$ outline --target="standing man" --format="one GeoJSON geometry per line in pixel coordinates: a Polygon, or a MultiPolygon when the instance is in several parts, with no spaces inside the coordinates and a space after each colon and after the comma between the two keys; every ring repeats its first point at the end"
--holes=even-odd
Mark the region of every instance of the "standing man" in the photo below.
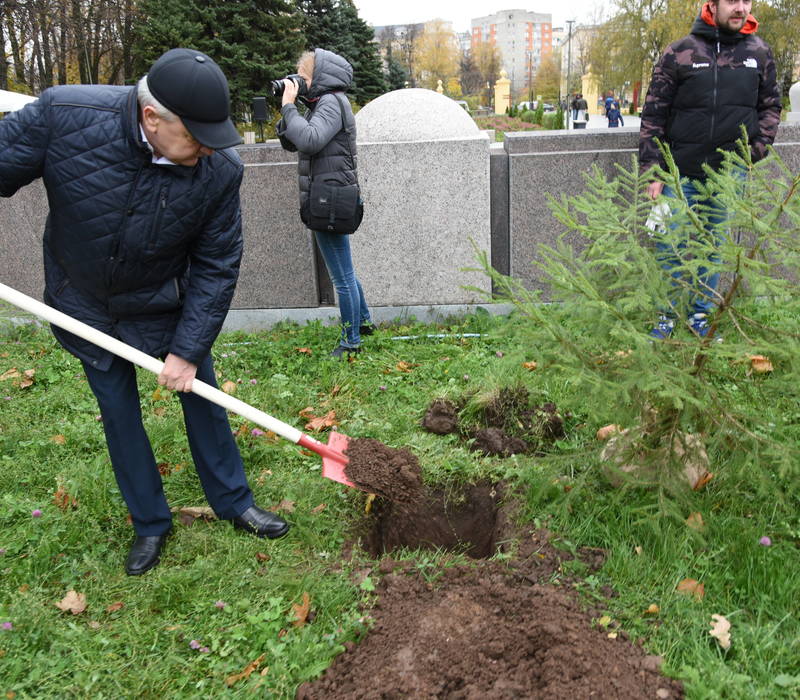
{"type": "MultiPolygon", "coordinates": [[[[189,392],[194,378],[216,386],[210,349],[219,332],[234,293],[242,251],[239,190],[244,168],[232,147],[241,141],[229,117],[229,89],[225,76],[212,58],[191,49],[172,49],[161,56],[135,87],[105,86],[60,86],[45,90],[39,99],[0,121],[0,195],[8,197],[38,177],[44,181],[50,209],[44,234],[45,300],[51,306],[166,362],[157,382],[180,395],[191,453],[205,494],[217,516],[260,537],[277,538],[287,533],[289,525],[278,516],[255,506],[225,410],[189,392]]],[[[124,567],[129,576],[142,574],[157,565],[173,523],[152,449],[143,426],[134,365],[54,326],[54,335],[65,348],[79,358],[100,407],[111,463],[137,533],[124,567]]]]}
{"type": "MultiPolygon", "coordinates": [[[[640,168],[645,172],[656,165],[666,167],[655,139],[669,146],[682,179],[682,190],[691,206],[705,205],[711,208],[707,228],[710,233],[726,220],[726,214],[712,201],[703,201],[694,182],[705,178],[704,164],[718,170],[723,160],[722,151],[733,151],[743,124],[748,134],[753,162],[763,158],[776,136],[781,108],[774,61],[768,45],[754,34],[759,24],[750,13],[752,0],[711,0],[705,3],[689,35],[671,44],[655,66],[641,118],[639,153],[640,168]]],[[[714,305],[719,275],[700,266],[688,314],[688,325],[700,337],[707,335],[709,328],[707,318],[714,305]]],[[[661,316],[650,335],[663,339],[670,337],[679,310],[672,309],[661,316]]],[[[680,263],[668,245],[656,242],[663,270],[670,272],[680,263]]],[[[677,193],[657,179],[649,184],[648,193],[654,200],[660,195],[675,199],[677,193]]],[[[716,239],[708,262],[719,262],[716,251],[722,241],[716,239]]]]}

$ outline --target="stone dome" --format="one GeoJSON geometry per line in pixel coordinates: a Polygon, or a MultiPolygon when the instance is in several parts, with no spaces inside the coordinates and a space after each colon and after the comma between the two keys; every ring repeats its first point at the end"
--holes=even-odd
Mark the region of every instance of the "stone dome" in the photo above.
{"type": "Polygon", "coordinates": [[[466,111],[455,101],[432,90],[413,88],[407,88],[386,93],[370,102],[356,114],[357,140],[364,143],[432,141],[446,139],[473,138],[480,135],[480,130],[466,111]]]}

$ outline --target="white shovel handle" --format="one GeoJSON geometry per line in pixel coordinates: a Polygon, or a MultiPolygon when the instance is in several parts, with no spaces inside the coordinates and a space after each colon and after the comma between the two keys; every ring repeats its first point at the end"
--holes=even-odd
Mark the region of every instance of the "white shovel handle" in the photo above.
{"type": "MultiPolygon", "coordinates": [[[[157,375],[161,373],[164,363],[94,328],[5,285],[0,282],[0,298],[76,335],[157,375]]],[[[297,444],[303,435],[301,431],[195,378],[191,388],[192,392],[265,428],[297,444]]]]}

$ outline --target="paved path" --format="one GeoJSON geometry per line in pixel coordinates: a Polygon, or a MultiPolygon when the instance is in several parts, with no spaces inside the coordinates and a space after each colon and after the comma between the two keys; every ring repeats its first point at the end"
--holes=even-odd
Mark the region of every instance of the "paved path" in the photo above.
{"type": "MultiPolygon", "coordinates": [[[[586,129],[608,129],[608,122],[604,115],[591,114],[586,129]]],[[[640,125],[640,117],[629,115],[623,115],[623,118],[625,127],[634,127],[638,129],[640,125]]]]}

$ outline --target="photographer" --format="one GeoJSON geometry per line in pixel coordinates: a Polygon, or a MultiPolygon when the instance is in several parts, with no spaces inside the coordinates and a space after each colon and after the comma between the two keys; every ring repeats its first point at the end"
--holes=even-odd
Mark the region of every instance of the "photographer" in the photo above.
{"type": "MultiPolygon", "coordinates": [[[[352,66],[341,56],[323,49],[316,49],[302,54],[297,64],[297,75],[284,79],[281,118],[277,126],[277,133],[283,147],[290,151],[297,151],[301,210],[309,197],[312,178],[318,177],[347,184],[357,184],[355,122],[349,102],[343,94],[352,81],[352,66]],[[309,108],[304,118],[300,115],[294,103],[297,98],[309,108]]],[[[371,334],[374,329],[361,285],[356,276],[352,261],[349,235],[314,230],[314,235],[337,294],[343,329],[340,342],[331,354],[338,359],[361,351],[361,336],[371,334]]]]}

